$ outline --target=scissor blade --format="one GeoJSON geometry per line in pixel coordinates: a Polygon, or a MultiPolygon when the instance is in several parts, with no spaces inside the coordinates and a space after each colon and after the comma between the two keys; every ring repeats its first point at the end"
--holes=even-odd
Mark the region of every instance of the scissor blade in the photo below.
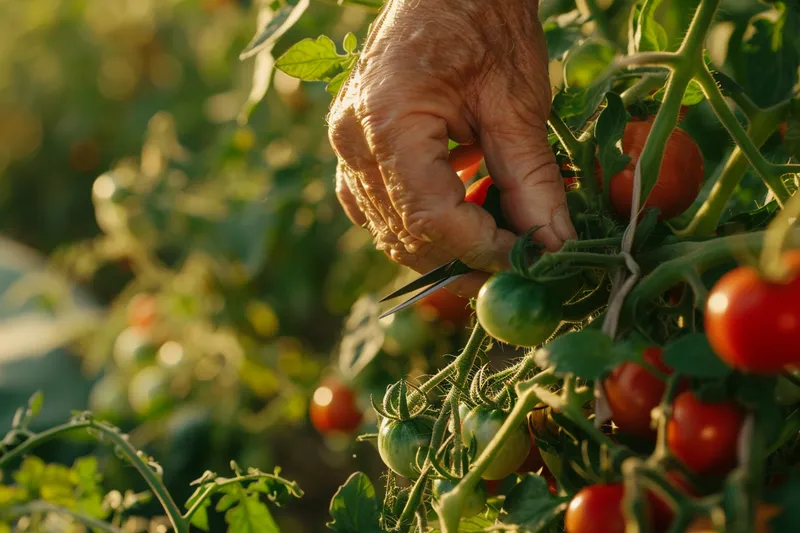
{"type": "Polygon", "coordinates": [[[422,288],[439,282],[450,277],[455,274],[461,274],[457,270],[457,263],[461,262],[456,260],[442,265],[430,271],[411,282],[398,289],[381,299],[380,302],[384,302],[415,291],[422,288]]]}
{"type": "Polygon", "coordinates": [[[404,309],[422,299],[432,293],[444,287],[464,275],[463,273],[448,277],[429,287],[421,291],[411,298],[385,312],[379,316],[380,319],[384,318],[404,309]]]}

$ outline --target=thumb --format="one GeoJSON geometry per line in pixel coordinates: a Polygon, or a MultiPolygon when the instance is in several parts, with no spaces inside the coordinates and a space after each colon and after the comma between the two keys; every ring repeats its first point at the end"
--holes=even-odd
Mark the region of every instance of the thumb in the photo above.
{"type": "Polygon", "coordinates": [[[567,207],[565,190],[557,162],[547,139],[547,128],[544,121],[533,116],[529,120],[511,109],[499,110],[495,108],[489,115],[503,120],[481,125],[481,144],[484,149],[488,169],[501,194],[501,201],[505,217],[516,232],[523,233],[536,226],[543,226],[532,236],[552,251],[559,250],[565,241],[577,238],[567,207]]]}

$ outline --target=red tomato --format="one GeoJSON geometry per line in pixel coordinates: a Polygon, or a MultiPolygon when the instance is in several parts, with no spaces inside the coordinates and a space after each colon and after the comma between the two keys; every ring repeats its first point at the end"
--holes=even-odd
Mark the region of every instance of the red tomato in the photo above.
{"type": "Polygon", "coordinates": [[[565,518],[565,533],[624,533],[626,525],[622,505],[624,494],[624,486],[618,483],[606,485],[594,485],[583,488],[573,497],[566,511],[565,518]]]}
{"type": "Polygon", "coordinates": [[[424,318],[432,321],[437,320],[450,323],[456,326],[463,326],[468,324],[472,315],[472,309],[469,304],[469,300],[459,296],[445,289],[440,289],[423,298],[417,305],[418,309],[424,318]]]}
{"type": "Polygon", "coordinates": [[[474,203],[483,207],[489,188],[494,184],[490,176],[487,176],[475,182],[467,189],[465,196],[465,201],[467,202],[474,203]]]}
{"type": "Polygon", "coordinates": [[[672,453],[691,470],[699,474],[723,475],[735,466],[737,457],[737,442],[744,416],[740,408],[732,402],[718,403],[702,403],[692,391],[686,391],[676,396],[672,408],[672,416],[667,424],[667,444],[672,453]]]}
{"type": "Polygon", "coordinates": [[[309,410],[312,425],[322,434],[337,433],[351,433],[358,429],[364,416],[357,403],[355,393],[343,383],[333,378],[326,378],[314,392],[309,410]]]}
{"type": "Polygon", "coordinates": [[[800,363],[800,250],[793,250],[783,254],[791,273],[784,283],[771,282],[761,278],[755,269],[744,266],[737,267],[723,276],[713,287],[706,304],[705,315],[705,329],[710,343],[715,352],[730,365],[743,371],[758,373],[773,373],[781,371],[787,365],[800,363]]]}
{"type": "MultiPolygon", "coordinates": [[[[604,381],[604,387],[607,399],[612,412],[612,419],[621,431],[644,438],[655,438],[655,430],[651,425],[651,412],[660,402],[664,394],[666,385],[663,380],[650,372],[645,367],[633,362],[628,362],[617,366],[604,381]]],[[[643,359],[658,370],[666,374],[672,374],[671,369],[664,364],[662,358],[663,350],[655,345],[644,349],[643,359]]]]}
{"type": "Polygon", "coordinates": [[[450,151],[449,158],[451,165],[458,175],[462,182],[466,182],[473,178],[479,170],[484,157],[483,151],[479,145],[460,145],[450,151]]]}
{"type": "MultiPolygon", "coordinates": [[[[658,179],[644,206],[660,208],[662,218],[668,219],[677,216],[690,207],[702,186],[704,177],[704,162],[700,150],[689,134],[679,128],[675,128],[668,138],[658,179]]],[[[624,169],[612,177],[610,183],[610,198],[615,211],[621,216],[626,218],[630,216],[634,174],[636,165],[654,121],[652,117],[643,121],[631,121],[626,126],[622,141],[623,152],[633,158],[624,169]]],[[[602,172],[596,172],[596,177],[601,188],[603,184],[602,172]]]]}
{"type": "Polygon", "coordinates": [[[484,480],[485,485],[486,483],[487,493],[491,496],[497,495],[502,485],[504,480],[484,480]]]}
{"type": "MultiPolygon", "coordinates": [[[[653,492],[649,491],[647,495],[655,532],[659,533],[667,531],[671,525],[674,519],[674,512],[667,502],[653,492]]],[[[694,495],[695,493],[693,488],[687,479],[677,471],[669,471],[665,475],[673,484],[689,495],[694,495]]]]}
{"type": "Polygon", "coordinates": [[[149,329],[154,323],[157,313],[157,304],[154,296],[146,293],[140,293],[135,296],[129,301],[127,311],[127,319],[130,326],[143,330],[149,329]]]}

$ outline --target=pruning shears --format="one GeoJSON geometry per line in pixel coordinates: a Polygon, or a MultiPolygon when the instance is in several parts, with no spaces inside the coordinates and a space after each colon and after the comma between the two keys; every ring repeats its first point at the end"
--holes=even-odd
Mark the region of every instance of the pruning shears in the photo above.
{"type": "MultiPolygon", "coordinates": [[[[426,273],[381,299],[380,302],[391,300],[419,290],[417,294],[383,313],[379,318],[389,316],[411,305],[444,287],[464,275],[477,270],[458,260],[453,260],[438,267],[426,273]]],[[[477,204],[487,210],[493,217],[498,227],[507,230],[509,226],[503,215],[500,202],[500,191],[488,175],[472,184],[465,195],[465,201],[477,204]]]]}

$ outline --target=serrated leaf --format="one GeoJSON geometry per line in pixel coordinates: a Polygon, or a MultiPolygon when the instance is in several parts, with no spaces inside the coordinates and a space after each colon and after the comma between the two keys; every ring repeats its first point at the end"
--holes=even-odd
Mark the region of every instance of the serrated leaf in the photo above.
{"type": "Polygon", "coordinates": [[[332,96],[337,96],[342,86],[349,77],[353,69],[351,68],[345,70],[333,77],[326,87],[326,91],[332,96]]]}
{"type": "Polygon", "coordinates": [[[568,505],[567,501],[553,495],[549,491],[547,481],[541,476],[529,474],[511,490],[503,505],[503,511],[507,514],[501,517],[501,522],[505,524],[514,525],[519,527],[518,531],[526,533],[536,533],[547,531],[557,521],[568,505]]]}
{"type": "Polygon", "coordinates": [[[373,485],[365,473],[357,472],[351,475],[345,483],[337,491],[330,502],[330,514],[333,520],[326,525],[336,533],[380,533],[378,504],[373,485]]]}
{"type": "Polygon", "coordinates": [[[225,491],[225,493],[218,501],[215,508],[216,512],[225,512],[239,500],[241,488],[239,486],[229,485],[221,489],[225,491]]]}
{"type": "Polygon", "coordinates": [[[243,491],[242,496],[239,501],[238,505],[231,508],[225,513],[225,519],[229,526],[228,533],[280,533],[278,527],[265,503],[259,501],[258,495],[245,496],[243,491]]]}
{"type": "Polygon", "coordinates": [[[691,333],[671,341],[665,346],[663,359],[666,364],[677,372],[693,377],[704,378],[721,378],[726,376],[732,371],[713,351],[705,335],[701,333],[691,333]]]}
{"type": "Polygon", "coordinates": [[[654,19],[656,11],[662,0],[645,0],[638,15],[638,19],[634,34],[634,40],[638,52],[666,50],[668,45],[668,37],[664,28],[654,19]]]}
{"type": "Polygon", "coordinates": [[[610,91],[606,96],[607,105],[600,114],[597,121],[595,134],[598,142],[598,157],[603,173],[604,190],[608,192],[611,177],[621,171],[631,161],[631,157],[622,153],[621,142],[627,123],[630,117],[619,95],[610,91]]]}
{"type": "Polygon", "coordinates": [[[346,67],[352,59],[350,56],[338,54],[334,42],[328,37],[323,35],[315,39],[306,39],[294,45],[288,50],[276,61],[275,66],[282,71],[287,74],[305,81],[330,81],[346,67]]]}
{"type": "Polygon", "coordinates": [[[343,39],[343,48],[348,54],[352,54],[356,49],[358,45],[358,41],[356,36],[350,31],[343,39]]]}
{"type": "Polygon", "coordinates": [[[597,380],[626,357],[616,350],[611,339],[599,330],[585,329],[580,331],[566,334],[554,340],[537,351],[534,356],[537,364],[542,368],[553,367],[556,373],[562,375],[571,373],[584,380],[597,380]]]}
{"type": "Polygon", "coordinates": [[[286,4],[274,13],[269,21],[260,30],[240,54],[240,60],[246,59],[255,55],[261,51],[270,47],[293,26],[308,7],[310,0],[300,0],[296,5],[286,4]]]}
{"type": "Polygon", "coordinates": [[[205,499],[196,510],[192,516],[190,521],[191,525],[203,531],[209,531],[208,508],[211,503],[209,499],[205,499]]]}
{"type": "MultiPolygon", "coordinates": [[[[696,81],[692,80],[688,85],[681,100],[681,105],[688,106],[692,106],[701,102],[706,98],[700,86],[696,81]]],[[[655,101],[662,102],[665,95],[665,88],[663,87],[653,95],[655,101]]]]}
{"type": "Polygon", "coordinates": [[[595,113],[610,89],[613,81],[611,77],[603,77],[587,88],[571,88],[560,91],[553,100],[553,108],[568,125],[574,129],[581,129],[589,118],[595,113]]]}
{"type": "Polygon", "coordinates": [[[580,26],[576,24],[561,27],[556,21],[546,21],[543,26],[547,47],[549,61],[562,60],[567,51],[583,36],[580,30],[580,26]]]}

